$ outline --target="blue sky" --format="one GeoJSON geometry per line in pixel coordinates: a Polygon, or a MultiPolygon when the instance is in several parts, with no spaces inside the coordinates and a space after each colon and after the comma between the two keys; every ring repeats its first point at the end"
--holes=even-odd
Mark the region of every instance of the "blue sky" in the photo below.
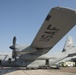
{"type": "MultiPolygon", "coordinates": [[[[10,52],[11,50],[9,48],[10,45],[12,45],[12,40],[13,36],[16,36],[17,38],[17,44],[23,44],[30,45],[32,42],[34,38],[42,24],[44,20],[51,8],[58,6],[61,6],[71,8],[76,10],[76,0],[0,0],[0,52],[10,52]]],[[[76,34],[75,36],[76,29],[76,25],[61,41],[59,41],[55,47],[49,52],[58,52],[62,50],[66,39],[68,35],[72,36],[76,44],[76,34]]]]}

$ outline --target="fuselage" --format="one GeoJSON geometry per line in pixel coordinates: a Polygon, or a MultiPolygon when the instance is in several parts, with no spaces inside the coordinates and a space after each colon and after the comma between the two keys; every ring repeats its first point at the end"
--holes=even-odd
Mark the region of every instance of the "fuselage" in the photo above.
{"type": "Polygon", "coordinates": [[[12,58],[12,53],[8,54],[9,53],[3,53],[5,54],[1,53],[0,56],[0,65],[3,66],[7,66],[11,67],[15,66],[16,68],[16,66],[21,67],[33,68],[37,68],[45,66],[50,66],[62,60],[68,56],[68,53],[66,52],[62,52],[54,54],[51,54],[49,55],[46,50],[40,50],[42,49],[38,50],[34,48],[29,47],[31,46],[25,47],[27,46],[19,46],[18,48],[18,44],[16,48],[18,49],[17,53],[18,52],[17,54],[18,56],[16,60],[12,58]]]}
{"type": "Polygon", "coordinates": [[[11,67],[15,66],[16,68],[16,66],[20,67],[24,67],[22,66],[29,68],[38,68],[44,66],[50,66],[65,58],[68,57],[66,56],[68,55],[63,52],[60,53],[52,55],[50,55],[46,54],[42,55],[38,56],[40,55],[30,54],[26,54],[25,56],[25,54],[16,60],[16,61],[9,55],[6,57],[5,58],[6,54],[5,54],[1,56],[0,54],[1,58],[0,60],[2,60],[1,65],[2,66],[7,66],[11,67]],[[3,56],[4,56],[4,57],[3,58],[3,56]],[[5,60],[4,61],[4,59],[5,59],[5,60]]]}

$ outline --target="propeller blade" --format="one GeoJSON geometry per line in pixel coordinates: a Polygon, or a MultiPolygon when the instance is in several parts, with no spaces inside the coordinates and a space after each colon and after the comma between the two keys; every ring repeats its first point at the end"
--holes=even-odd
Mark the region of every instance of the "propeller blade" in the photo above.
{"type": "Polygon", "coordinates": [[[13,48],[15,48],[16,42],[16,36],[14,36],[13,41],[13,48]]]}
{"type": "Polygon", "coordinates": [[[17,56],[16,49],[16,36],[14,36],[13,39],[13,44],[12,42],[13,45],[9,47],[9,48],[13,50],[12,53],[12,59],[13,57],[16,61],[17,56]]]}

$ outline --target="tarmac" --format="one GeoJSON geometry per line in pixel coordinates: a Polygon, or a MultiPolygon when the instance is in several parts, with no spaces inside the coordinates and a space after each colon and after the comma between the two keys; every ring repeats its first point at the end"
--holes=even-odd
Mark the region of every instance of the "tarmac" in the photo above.
{"type": "Polygon", "coordinates": [[[76,67],[71,68],[73,67],[66,68],[56,69],[41,69],[31,70],[27,70],[23,68],[12,67],[14,68],[8,67],[10,68],[0,68],[0,75],[76,75],[76,67]]]}

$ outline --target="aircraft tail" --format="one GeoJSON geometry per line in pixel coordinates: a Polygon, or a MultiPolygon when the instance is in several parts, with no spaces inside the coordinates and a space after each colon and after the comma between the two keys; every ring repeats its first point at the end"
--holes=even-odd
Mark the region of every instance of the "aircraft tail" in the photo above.
{"type": "Polygon", "coordinates": [[[63,49],[62,52],[68,52],[75,51],[76,48],[73,40],[71,36],[68,36],[67,40],[66,41],[63,49]]]}

